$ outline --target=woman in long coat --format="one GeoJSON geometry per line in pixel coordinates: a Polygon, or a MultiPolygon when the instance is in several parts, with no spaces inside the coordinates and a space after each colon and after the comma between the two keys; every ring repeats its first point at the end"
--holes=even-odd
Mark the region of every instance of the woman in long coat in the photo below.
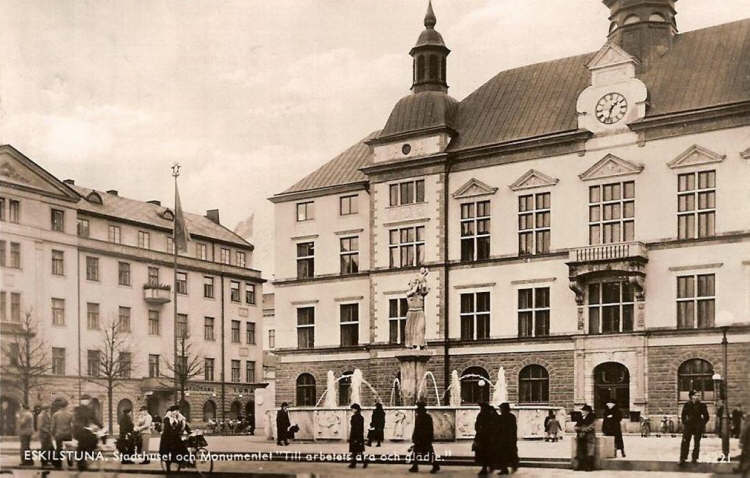
{"type": "Polygon", "coordinates": [[[512,468],[514,472],[518,467],[519,462],[517,444],[517,425],[516,418],[511,412],[510,405],[505,402],[500,405],[500,414],[498,418],[498,431],[495,443],[495,450],[496,462],[495,467],[499,469],[499,474],[508,474],[508,467],[512,468]]]}
{"type": "Polygon", "coordinates": [[[429,461],[432,465],[431,473],[436,473],[441,468],[436,461],[436,457],[433,446],[434,434],[433,422],[432,418],[426,410],[426,405],[423,401],[416,404],[414,427],[412,438],[412,451],[414,455],[412,467],[408,470],[411,472],[418,472],[418,459],[424,459],[425,456],[429,457],[429,461]]]}
{"type": "Polygon", "coordinates": [[[498,427],[499,417],[493,407],[484,401],[480,406],[480,410],[475,423],[475,436],[473,448],[475,453],[475,462],[482,467],[479,474],[486,474],[494,467],[495,457],[495,448],[494,443],[498,436],[498,427]]]}
{"type": "Polygon", "coordinates": [[[358,458],[363,464],[363,468],[367,468],[367,462],[363,454],[365,449],[364,430],[364,419],[361,414],[361,408],[359,404],[355,403],[350,407],[353,412],[350,422],[349,451],[351,455],[351,460],[349,468],[355,468],[358,458]]]}
{"type": "Polygon", "coordinates": [[[619,409],[615,407],[615,403],[607,402],[602,425],[602,431],[605,436],[614,436],[615,454],[617,456],[617,450],[621,450],[622,457],[625,457],[624,445],[621,427],[621,423],[622,415],[619,409]]]}
{"type": "Polygon", "coordinates": [[[384,439],[385,415],[383,405],[379,402],[377,402],[373,411],[370,426],[371,430],[368,436],[368,446],[372,446],[372,442],[377,442],[376,446],[379,447],[384,439]]]}
{"type": "Polygon", "coordinates": [[[578,465],[575,469],[590,471],[594,469],[594,462],[596,441],[596,437],[594,425],[595,421],[595,416],[592,409],[589,405],[585,404],[581,410],[581,416],[578,420],[575,427],[577,444],[577,457],[578,465]]]}
{"type": "Polygon", "coordinates": [[[185,417],[181,414],[177,405],[169,407],[163,421],[163,429],[161,437],[159,451],[161,458],[165,463],[168,473],[172,463],[179,463],[185,465],[189,464],[188,452],[187,448],[182,439],[183,432],[190,432],[190,429],[186,421],[185,417]]]}

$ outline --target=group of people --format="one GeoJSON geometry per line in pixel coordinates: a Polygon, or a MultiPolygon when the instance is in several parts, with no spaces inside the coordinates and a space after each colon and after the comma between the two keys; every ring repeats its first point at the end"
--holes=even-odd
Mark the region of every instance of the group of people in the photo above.
{"type": "Polygon", "coordinates": [[[240,416],[236,419],[223,420],[219,419],[218,421],[211,418],[208,421],[208,428],[211,433],[247,433],[253,436],[255,429],[254,424],[246,417],[240,416]]]}
{"type": "Polygon", "coordinates": [[[484,402],[480,404],[480,410],[475,422],[475,436],[472,448],[475,454],[476,463],[481,466],[480,475],[484,475],[494,470],[498,470],[500,474],[508,474],[510,468],[514,471],[518,468],[519,462],[517,446],[517,425],[515,416],[511,413],[510,404],[502,403],[499,407],[499,415],[492,405],[484,402]]]}

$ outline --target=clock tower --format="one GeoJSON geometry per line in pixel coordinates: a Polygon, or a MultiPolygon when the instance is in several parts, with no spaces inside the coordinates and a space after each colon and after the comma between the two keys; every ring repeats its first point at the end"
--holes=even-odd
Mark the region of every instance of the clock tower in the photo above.
{"type": "Polygon", "coordinates": [[[643,66],[647,67],[651,60],[662,55],[672,46],[673,40],[677,32],[675,4],[677,0],[603,0],[604,4],[610,9],[610,23],[608,41],[620,47],[638,59],[643,66]]]}

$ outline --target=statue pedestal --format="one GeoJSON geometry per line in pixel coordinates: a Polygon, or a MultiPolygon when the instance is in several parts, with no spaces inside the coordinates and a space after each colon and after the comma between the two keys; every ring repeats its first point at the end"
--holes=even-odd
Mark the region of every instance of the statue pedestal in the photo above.
{"type": "Polygon", "coordinates": [[[433,352],[423,349],[408,349],[397,352],[396,357],[400,363],[400,386],[402,398],[402,404],[406,406],[414,406],[425,393],[425,389],[427,385],[425,382],[426,363],[430,360],[433,352]],[[422,389],[420,394],[420,385],[422,389]]]}

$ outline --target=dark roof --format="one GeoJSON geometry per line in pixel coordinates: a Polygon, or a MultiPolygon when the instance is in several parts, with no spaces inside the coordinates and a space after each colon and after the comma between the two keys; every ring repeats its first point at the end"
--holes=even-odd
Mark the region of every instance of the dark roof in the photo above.
{"type": "Polygon", "coordinates": [[[391,113],[385,126],[378,137],[386,137],[406,132],[412,132],[430,128],[443,127],[453,128],[459,103],[458,101],[444,93],[435,91],[425,91],[406,96],[397,102],[391,113]]]}
{"type": "MultiPolygon", "coordinates": [[[[537,136],[577,130],[576,102],[580,92],[590,84],[590,73],[586,66],[596,52],[534,64],[500,72],[460,102],[452,126],[458,133],[449,146],[447,151],[454,151],[537,136]]],[[[750,100],[750,18],[734,22],[679,34],[670,50],[652,62],[638,77],[646,84],[649,94],[648,117],[750,100]]],[[[370,155],[365,143],[359,142],[284,192],[318,189],[367,179],[358,169],[368,163],[370,155]]],[[[402,117],[401,99],[389,118],[382,135],[398,132],[410,124],[420,126],[431,121],[432,110],[424,109],[426,119],[417,120],[410,115],[418,109],[409,109],[409,114],[402,117]]],[[[413,107],[421,102],[415,98],[413,107]]]]}
{"type": "MultiPolygon", "coordinates": [[[[171,209],[151,203],[136,200],[76,185],[69,185],[83,198],[78,205],[79,210],[112,217],[171,230],[173,225],[172,221],[162,216],[165,211],[171,209]],[[103,199],[101,204],[91,202],[86,199],[91,192],[95,192],[103,199]]],[[[215,223],[206,217],[188,212],[184,212],[189,234],[222,241],[246,248],[253,248],[251,244],[239,236],[223,226],[215,223]]]]}

